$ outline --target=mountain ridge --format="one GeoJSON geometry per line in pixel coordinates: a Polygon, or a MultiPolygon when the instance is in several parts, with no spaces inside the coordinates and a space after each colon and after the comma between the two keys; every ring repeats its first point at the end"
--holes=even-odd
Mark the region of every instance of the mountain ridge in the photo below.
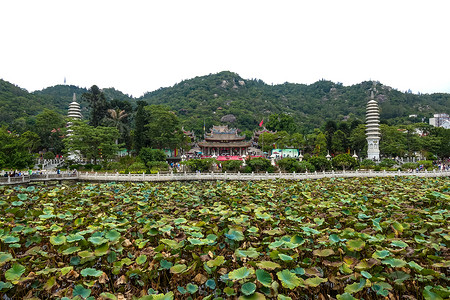
{"type": "MultiPolygon", "coordinates": [[[[364,119],[366,104],[370,96],[369,90],[374,87],[374,81],[364,81],[358,84],[347,86],[327,80],[321,80],[311,84],[287,83],[270,85],[259,79],[244,79],[236,73],[228,71],[200,76],[184,80],[169,87],[164,87],[135,98],[113,88],[102,89],[108,100],[116,99],[131,102],[134,106],[137,101],[144,101],[150,104],[161,104],[166,105],[176,112],[185,128],[201,132],[205,125],[210,126],[220,123],[223,116],[232,115],[236,117],[233,123],[226,123],[234,127],[251,130],[257,127],[262,119],[267,119],[272,114],[284,113],[292,115],[297,125],[308,130],[322,126],[326,120],[364,119]]],[[[18,118],[32,117],[45,108],[55,109],[64,116],[75,92],[84,110],[83,115],[87,116],[87,103],[81,102],[81,96],[88,89],[70,85],[57,85],[31,93],[4,80],[0,80],[0,123],[7,124],[18,118]]],[[[392,120],[406,118],[410,115],[418,115],[419,119],[431,117],[435,113],[450,113],[450,94],[444,93],[422,94],[405,93],[375,81],[375,96],[379,103],[382,120],[392,120]]]]}

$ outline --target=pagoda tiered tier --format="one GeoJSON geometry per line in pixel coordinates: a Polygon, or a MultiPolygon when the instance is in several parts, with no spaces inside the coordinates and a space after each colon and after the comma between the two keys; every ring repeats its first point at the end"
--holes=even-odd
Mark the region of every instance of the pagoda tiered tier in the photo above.
{"type": "Polygon", "coordinates": [[[371,93],[371,100],[367,103],[366,118],[366,139],[368,144],[368,148],[367,152],[369,157],[367,158],[375,161],[379,161],[380,159],[379,141],[380,141],[381,134],[379,126],[379,110],[377,101],[374,99],[373,90],[371,93]]]}
{"type": "Polygon", "coordinates": [[[72,119],[76,119],[81,120],[82,116],[81,112],[80,105],[76,100],[76,95],[74,92],[73,97],[73,103],[72,101],[69,105],[68,113],[68,117],[72,119]]]}
{"type": "Polygon", "coordinates": [[[214,155],[219,156],[241,156],[248,153],[248,149],[251,145],[251,142],[245,141],[245,136],[240,136],[237,129],[229,129],[227,125],[223,126],[213,126],[210,133],[205,134],[205,140],[198,143],[198,144],[204,156],[210,156],[214,155]]]}

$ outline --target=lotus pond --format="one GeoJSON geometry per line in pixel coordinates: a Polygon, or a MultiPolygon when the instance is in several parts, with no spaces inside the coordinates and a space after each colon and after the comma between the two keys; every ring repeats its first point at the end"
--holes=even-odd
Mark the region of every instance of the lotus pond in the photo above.
{"type": "Polygon", "coordinates": [[[201,182],[73,184],[52,186],[30,186],[0,187],[0,293],[3,299],[42,298],[82,299],[332,299],[444,299],[450,296],[448,285],[450,265],[449,256],[450,178],[397,177],[393,178],[335,179],[297,181],[231,182],[201,182]]]}

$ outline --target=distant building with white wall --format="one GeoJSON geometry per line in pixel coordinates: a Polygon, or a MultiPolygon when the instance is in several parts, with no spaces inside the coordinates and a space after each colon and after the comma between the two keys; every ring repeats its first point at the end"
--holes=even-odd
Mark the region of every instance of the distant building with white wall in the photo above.
{"type": "Polygon", "coordinates": [[[446,121],[449,122],[450,122],[450,117],[448,114],[444,113],[439,113],[441,114],[434,114],[434,117],[429,119],[429,124],[435,127],[443,127],[443,126],[446,121]]]}

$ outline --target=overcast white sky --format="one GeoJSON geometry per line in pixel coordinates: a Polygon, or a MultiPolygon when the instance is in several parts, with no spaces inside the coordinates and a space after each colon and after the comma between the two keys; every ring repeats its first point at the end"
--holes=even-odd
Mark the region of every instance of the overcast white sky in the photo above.
{"type": "Polygon", "coordinates": [[[163,1],[137,0],[121,1],[107,0],[5,0],[0,3],[1,15],[0,78],[31,91],[65,83],[88,88],[94,84],[102,88],[113,87],[136,98],[146,92],[173,85],[182,80],[227,70],[237,73],[245,79],[258,78],[269,84],[277,84],[285,82],[310,84],[322,78],[347,85],[359,83],[365,80],[376,80],[402,91],[409,89],[416,93],[450,92],[450,0],[415,1],[383,0],[375,1],[315,0],[301,1],[229,0],[225,1],[205,0],[167,0],[163,1]]]}

